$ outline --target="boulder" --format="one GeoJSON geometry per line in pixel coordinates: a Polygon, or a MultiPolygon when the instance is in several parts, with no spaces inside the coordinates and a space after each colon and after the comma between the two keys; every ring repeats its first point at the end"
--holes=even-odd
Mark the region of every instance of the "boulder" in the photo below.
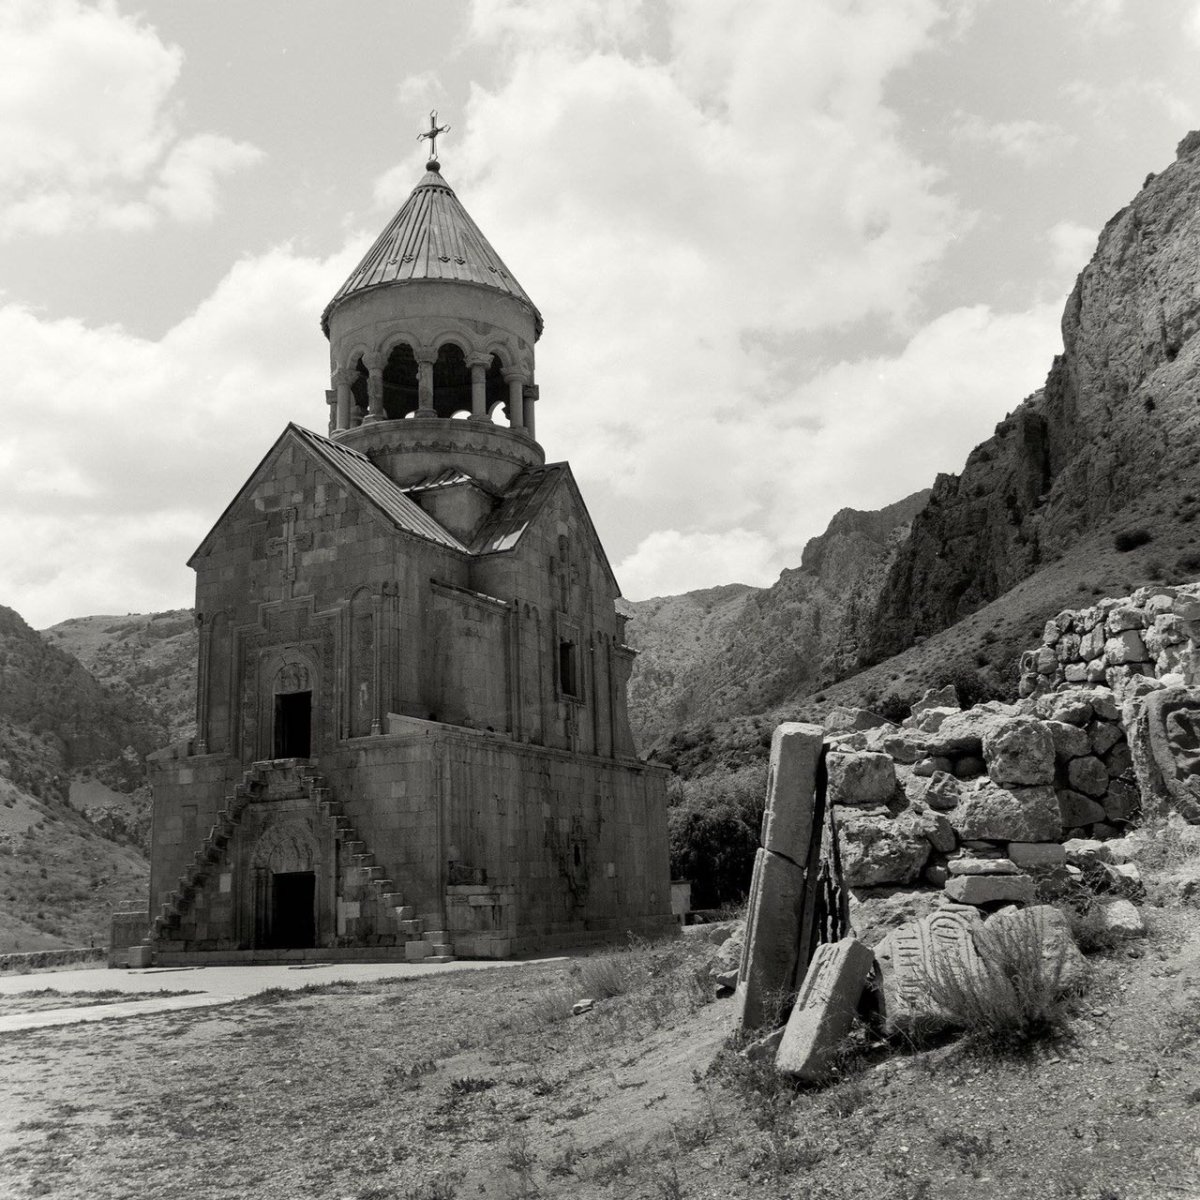
{"type": "Polygon", "coordinates": [[[934,850],[943,853],[949,853],[955,850],[957,843],[957,837],[949,820],[941,813],[926,808],[922,805],[899,815],[896,820],[911,825],[913,829],[922,834],[934,850]]]}
{"type": "Polygon", "coordinates": [[[1051,720],[1082,726],[1092,717],[1094,689],[1077,687],[1055,692],[1039,697],[1035,704],[1035,714],[1043,720],[1051,720]]]}
{"type": "Polygon", "coordinates": [[[1082,867],[1094,862],[1108,862],[1110,857],[1105,843],[1095,839],[1087,839],[1076,838],[1067,840],[1063,844],[1063,849],[1067,862],[1073,866],[1082,867]]]}
{"type": "Polygon", "coordinates": [[[945,812],[956,808],[961,798],[962,786],[959,780],[945,772],[939,771],[932,776],[923,792],[922,799],[929,808],[938,811],[945,812]]]}
{"type": "Polygon", "coordinates": [[[950,773],[952,766],[951,760],[947,757],[941,756],[926,756],[915,763],[913,767],[913,774],[920,777],[933,777],[937,772],[950,773]]]}
{"type": "Polygon", "coordinates": [[[1069,789],[1058,789],[1057,798],[1062,828],[1073,829],[1090,825],[1105,818],[1105,809],[1093,799],[1069,789]]]}
{"type": "Polygon", "coordinates": [[[975,948],[985,963],[999,965],[1026,964],[1036,954],[1041,966],[1041,980],[1055,990],[1065,990],[1079,984],[1088,974],[1087,965],[1075,942],[1065,915],[1052,905],[1036,905],[1022,909],[1008,909],[991,916],[982,927],[974,932],[975,948]]]}
{"type": "Polygon", "coordinates": [[[887,816],[861,815],[845,815],[838,823],[842,863],[845,880],[849,887],[868,887],[911,883],[916,880],[929,857],[931,848],[925,833],[908,813],[894,819],[887,816]]]}
{"type": "Polygon", "coordinates": [[[996,711],[996,706],[978,706],[971,709],[949,714],[936,731],[928,734],[928,754],[937,756],[981,755],[984,737],[991,732],[1000,730],[1016,714],[1006,706],[1000,706],[1004,711],[996,711]]]}
{"type": "Polygon", "coordinates": [[[1146,627],[1147,622],[1146,615],[1141,609],[1128,605],[1123,604],[1111,610],[1107,615],[1106,627],[1109,634],[1116,635],[1128,630],[1140,630],[1146,627]]]}
{"type": "Polygon", "coordinates": [[[1132,756],[1127,742],[1121,740],[1109,751],[1105,759],[1107,774],[1112,778],[1119,777],[1132,769],[1132,756]]]}
{"type": "Polygon", "coordinates": [[[1052,738],[1055,757],[1060,761],[1067,761],[1089,754],[1093,749],[1093,744],[1086,731],[1078,726],[1059,721],[1048,721],[1044,723],[1052,738]]]}
{"type": "Polygon", "coordinates": [[[901,730],[875,739],[874,746],[897,762],[908,765],[913,764],[927,757],[927,739],[925,735],[909,730],[901,730]]]}
{"type": "Polygon", "coordinates": [[[830,710],[823,722],[823,729],[829,733],[843,733],[870,729],[876,727],[893,725],[887,719],[866,709],[839,706],[830,710]]]}
{"type": "Polygon", "coordinates": [[[1068,765],[1067,775],[1071,788],[1093,798],[1101,797],[1107,791],[1109,783],[1109,774],[1107,766],[1098,758],[1088,755],[1071,760],[1068,765]]]}
{"type": "Polygon", "coordinates": [[[1088,735],[1090,743],[1090,752],[1098,756],[1104,756],[1118,742],[1123,740],[1124,734],[1122,729],[1118,723],[1100,720],[1095,720],[1088,725],[1088,735]]]}
{"type": "Polygon", "coordinates": [[[1127,630],[1110,638],[1105,642],[1104,658],[1110,666],[1118,666],[1142,663],[1149,660],[1149,654],[1140,633],[1133,630],[1127,630]]]}
{"type": "Polygon", "coordinates": [[[1127,899],[1115,899],[1102,903],[1098,909],[1103,928],[1106,932],[1125,937],[1139,937],[1146,935],[1146,928],[1143,918],[1135,905],[1127,899]]]}
{"type": "Polygon", "coordinates": [[[998,784],[1031,786],[1054,783],[1055,747],[1051,732],[1043,722],[1022,716],[988,728],[982,740],[983,755],[991,779],[998,784]]]}
{"type": "Polygon", "coordinates": [[[1035,894],[1034,882],[1029,876],[1022,874],[1005,874],[1001,875],[960,875],[950,877],[945,888],[946,896],[959,903],[980,906],[1000,902],[1007,903],[1028,904],[1033,901],[1035,894]]]}
{"type": "Polygon", "coordinates": [[[850,754],[830,751],[827,756],[828,794],[830,802],[839,805],[856,806],[888,804],[896,792],[896,775],[894,762],[887,754],[877,753],[850,754]]]}
{"type": "Polygon", "coordinates": [[[989,779],[980,779],[963,789],[958,806],[951,812],[949,818],[960,839],[977,839],[1007,841],[1048,841],[1057,839],[1062,829],[1058,803],[1053,788],[1047,786],[1004,788],[989,779]]]}

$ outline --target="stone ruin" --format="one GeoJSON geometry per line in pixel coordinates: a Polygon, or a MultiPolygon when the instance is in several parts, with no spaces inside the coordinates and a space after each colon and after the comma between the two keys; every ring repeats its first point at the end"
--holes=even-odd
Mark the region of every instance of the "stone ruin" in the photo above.
{"type": "Polygon", "coordinates": [[[744,1033],[764,1035],[747,1052],[773,1055],[778,1069],[803,1079],[821,1079],[869,990],[885,1030],[894,1029],[923,1008],[930,975],[947,965],[967,974],[989,971],[1006,935],[1036,938],[1045,968],[1068,986],[1084,969],[1063,912],[1037,898],[1064,893],[1087,874],[1090,887],[1103,893],[1098,909],[1102,924],[1123,936],[1145,932],[1130,896],[1138,896],[1141,881],[1118,841],[1150,814],[1200,822],[1200,585],[1141,589],[1130,597],[1060,614],[1047,623],[1042,645],[1022,658],[1021,698],[1013,704],[990,702],[962,711],[952,688],[927,693],[899,725],[862,709],[835,709],[821,726],[787,722],[773,736],[767,800],[736,981],[737,1022],[744,1033]],[[869,948],[849,934],[870,923],[880,904],[915,917],[869,948]]]}

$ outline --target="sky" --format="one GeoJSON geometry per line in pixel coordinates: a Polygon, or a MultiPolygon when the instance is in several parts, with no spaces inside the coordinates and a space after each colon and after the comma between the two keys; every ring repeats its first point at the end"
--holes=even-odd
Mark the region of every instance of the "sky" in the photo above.
{"type": "Polygon", "coordinates": [[[550,461],[570,461],[626,597],[636,600],[730,582],[769,585],[841,508],[878,509],[960,468],[968,451],[1042,382],[1059,350],[1061,308],[1101,229],[1200,122],[1200,0],[338,0],[0,0],[0,325],[5,407],[0,443],[0,600],[40,628],[72,616],[181,608],[193,600],[187,558],[289,420],[324,433],[330,361],[318,314],[422,175],[429,109],[452,128],[438,143],[443,175],[546,318],[537,351],[538,435],[550,461]]]}

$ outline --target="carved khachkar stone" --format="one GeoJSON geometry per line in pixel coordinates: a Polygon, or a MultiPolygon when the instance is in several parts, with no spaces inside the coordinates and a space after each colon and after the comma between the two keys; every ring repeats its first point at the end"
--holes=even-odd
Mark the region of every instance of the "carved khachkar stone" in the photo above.
{"type": "Polygon", "coordinates": [[[896,1030],[922,1018],[936,1016],[936,1008],[929,996],[931,981],[948,973],[974,974],[984,969],[975,948],[973,934],[983,923],[976,909],[953,909],[935,912],[919,921],[908,923],[890,933],[875,949],[875,958],[879,968],[880,1007],[887,1030],[896,1030]]]}
{"type": "Polygon", "coordinates": [[[820,945],[813,956],[787,1025],[776,1056],[776,1068],[810,1082],[819,1080],[827,1074],[837,1048],[850,1029],[873,962],[872,951],[860,942],[849,938],[837,942],[820,945]]]}
{"type": "Polygon", "coordinates": [[[1130,748],[1144,810],[1174,810],[1192,824],[1200,824],[1200,688],[1174,687],[1151,692],[1135,703],[1139,706],[1130,737],[1130,748]]]}
{"type": "Polygon", "coordinates": [[[822,763],[823,733],[819,726],[784,722],[773,734],[766,806],[762,826],[762,848],[758,850],[747,913],[746,934],[736,996],[737,1018],[742,1029],[753,1030],[776,1023],[786,1009],[816,944],[824,792],[822,763]]]}

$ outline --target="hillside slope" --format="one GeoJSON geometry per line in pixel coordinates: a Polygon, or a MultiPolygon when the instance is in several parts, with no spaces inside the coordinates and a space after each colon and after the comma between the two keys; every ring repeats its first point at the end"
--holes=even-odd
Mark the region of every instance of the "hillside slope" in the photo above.
{"type": "Polygon", "coordinates": [[[639,652],[630,687],[630,715],[640,744],[644,749],[667,732],[687,723],[718,720],[728,715],[762,712],[792,696],[807,693],[853,669],[890,562],[929,495],[924,490],[874,513],[848,509],[838,512],[824,533],[808,542],[798,568],[783,571],[775,585],[764,590],[737,585],[626,604],[628,640],[639,652]]]}

